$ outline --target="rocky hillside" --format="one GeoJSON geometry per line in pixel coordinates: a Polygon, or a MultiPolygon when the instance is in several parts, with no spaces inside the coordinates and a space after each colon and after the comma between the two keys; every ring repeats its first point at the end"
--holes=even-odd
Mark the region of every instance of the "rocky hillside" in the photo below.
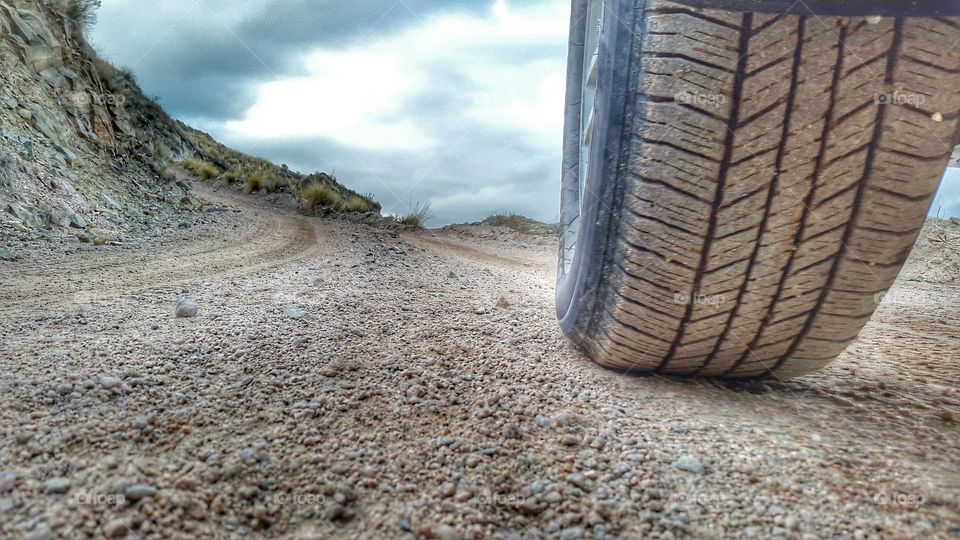
{"type": "MultiPolygon", "coordinates": [[[[101,59],[83,37],[84,26],[91,22],[96,2],[88,0],[0,0],[0,139],[0,258],[13,258],[20,242],[43,240],[98,243],[119,241],[166,227],[181,214],[201,211],[205,203],[191,194],[191,184],[180,175],[163,174],[176,163],[204,160],[224,161],[215,176],[228,173],[231,163],[255,163],[266,175],[286,169],[233,151],[173,120],[158,104],[144,95],[129,70],[118,69],[101,59]]],[[[320,178],[330,189],[349,198],[355,196],[330,177],[320,178]]],[[[298,179],[311,178],[289,172],[298,179]]],[[[378,210],[372,201],[367,210],[378,210]]]]}

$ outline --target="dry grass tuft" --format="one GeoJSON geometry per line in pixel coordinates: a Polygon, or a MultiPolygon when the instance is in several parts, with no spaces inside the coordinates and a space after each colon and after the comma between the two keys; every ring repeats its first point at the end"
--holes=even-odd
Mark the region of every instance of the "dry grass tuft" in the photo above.
{"type": "Polygon", "coordinates": [[[373,210],[373,205],[365,198],[357,196],[349,196],[344,202],[341,207],[341,211],[349,213],[366,213],[373,210]]]}
{"type": "Polygon", "coordinates": [[[214,178],[219,175],[219,170],[214,165],[198,159],[189,158],[181,161],[181,166],[195,175],[205,180],[209,180],[214,178]]]}
{"type": "Polygon", "coordinates": [[[432,216],[430,202],[422,205],[418,203],[406,214],[398,217],[397,221],[401,224],[417,228],[423,228],[432,216]]]}
{"type": "Polygon", "coordinates": [[[258,172],[250,172],[245,174],[244,179],[244,193],[248,195],[259,191],[263,191],[266,186],[266,182],[262,173],[258,172]]]}
{"type": "Polygon", "coordinates": [[[81,28],[86,28],[92,25],[96,20],[96,10],[101,7],[101,0],[69,0],[66,4],[65,14],[81,28]]]}
{"type": "Polygon", "coordinates": [[[343,204],[343,199],[331,186],[314,183],[307,186],[303,189],[303,200],[307,209],[312,211],[319,206],[337,209],[343,204]]]}

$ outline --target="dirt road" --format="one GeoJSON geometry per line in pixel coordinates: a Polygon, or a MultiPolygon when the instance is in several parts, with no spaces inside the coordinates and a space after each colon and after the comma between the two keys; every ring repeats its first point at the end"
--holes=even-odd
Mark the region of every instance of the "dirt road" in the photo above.
{"type": "Polygon", "coordinates": [[[556,327],[552,306],[555,249],[552,242],[491,229],[398,233],[340,221],[307,218],[230,193],[200,188],[202,196],[241,211],[219,212],[215,221],[142,246],[44,255],[0,267],[0,537],[157,537],[429,538],[780,537],[954,537],[960,534],[960,289],[914,282],[899,282],[855,345],[824,373],[786,382],[733,384],[617,374],[595,367],[568,345],[556,327]],[[184,297],[200,306],[198,318],[176,319],[173,308],[184,297]]]}

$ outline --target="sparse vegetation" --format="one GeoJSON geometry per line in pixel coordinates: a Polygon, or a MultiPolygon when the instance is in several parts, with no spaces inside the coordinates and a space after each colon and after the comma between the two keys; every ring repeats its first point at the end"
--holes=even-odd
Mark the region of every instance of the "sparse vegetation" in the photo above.
{"type": "Polygon", "coordinates": [[[66,4],[65,14],[81,28],[86,28],[92,25],[96,20],[96,10],[101,7],[101,0],[69,0],[66,4]]]}
{"type": "Polygon", "coordinates": [[[342,204],[341,209],[343,212],[352,213],[366,213],[372,211],[372,206],[366,198],[358,196],[349,196],[342,204]]]}
{"type": "Polygon", "coordinates": [[[303,189],[303,197],[304,205],[308,210],[313,211],[319,206],[335,209],[339,209],[343,203],[343,199],[331,186],[317,183],[311,183],[303,189]]]}
{"type": "Polygon", "coordinates": [[[537,221],[518,214],[506,212],[501,212],[493,214],[483,221],[482,224],[495,227],[506,227],[521,233],[542,236],[559,236],[560,232],[560,228],[559,224],[550,224],[537,221]]]}
{"type": "Polygon", "coordinates": [[[244,175],[244,193],[249,195],[256,192],[263,191],[266,184],[264,177],[260,172],[250,172],[244,175]]]}
{"type": "Polygon", "coordinates": [[[194,148],[197,156],[221,171],[226,171],[221,178],[229,185],[242,180],[244,193],[262,192],[266,193],[285,192],[302,201],[304,208],[312,210],[319,206],[340,212],[380,212],[381,206],[369,195],[361,195],[342,186],[334,176],[321,172],[306,175],[292,170],[284,165],[278,165],[264,159],[238,152],[219,143],[208,135],[185,124],[177,122],[180,132],[194,148]]]}
{"type": "Polygon", "coordinates": [[[181,166],[195,175],[205,180],[211,180],[219,175],[219,170],[213,165],[207,162],[197,159],[189,158],[181,161],[181,166]]]}
{"type": "Polygon", "coordinates": [[[173,182],[176,178],[176,172],[173,163],[168,161],[164,163],[161,169],[160,174],[161,179],[167,182],[173,182]]]}
{"type": "Polygon", "coordinates": [[[123,67],[115,70],[117,76],[121,79],[134,86],[138,86],[136,78],[131,68],[123,67]]]}
{"type": "Polygon", "coordinates": [[[224,182],[228,185],[231,185],[241,180],[242,176],[240,172],[236,170],[231,170],[224,173],[223,178],[224,182]]]}
{"type": "Polygon", "coordinates": [[[432,217],[431,208],[431,204],[429,203],[423,204],[417,203],[408,213],[398,217],[397,221],[401,224],[418,228],[423,228],[432,217]]]}

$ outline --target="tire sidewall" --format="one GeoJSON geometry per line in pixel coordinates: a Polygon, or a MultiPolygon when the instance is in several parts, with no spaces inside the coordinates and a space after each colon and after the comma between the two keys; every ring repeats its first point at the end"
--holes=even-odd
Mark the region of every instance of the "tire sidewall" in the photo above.
{"type": "MultiPolygon", "coordinates": [[[[596,112],[593,143],[590,152],[591,165],[583,194],[577,245],[569,271],[564,273],[563,242],[561,248],[556,297],[557,315],[564,332],[576,338],[588,335],[587,329],[594,320],[594,306],[600,305],[601,284],[613,247],[613,232],[618,225],[616,214],[621,158],[624,135],[628,131],[627,97],[630,90],[635,24],[643,11],[644,0],[605,0],[604,29],[600,42],[601,58],[595,104],[596,112]]],[[[584,48],[574,37],[585,30],[586,0],[573,0],[564,136],[563,191],[561,217],[572,215],[570,205],[581,202],[579,196],[571,197],[571,189],[578,190],[579,174],[582,79],[584,48]]]]}

